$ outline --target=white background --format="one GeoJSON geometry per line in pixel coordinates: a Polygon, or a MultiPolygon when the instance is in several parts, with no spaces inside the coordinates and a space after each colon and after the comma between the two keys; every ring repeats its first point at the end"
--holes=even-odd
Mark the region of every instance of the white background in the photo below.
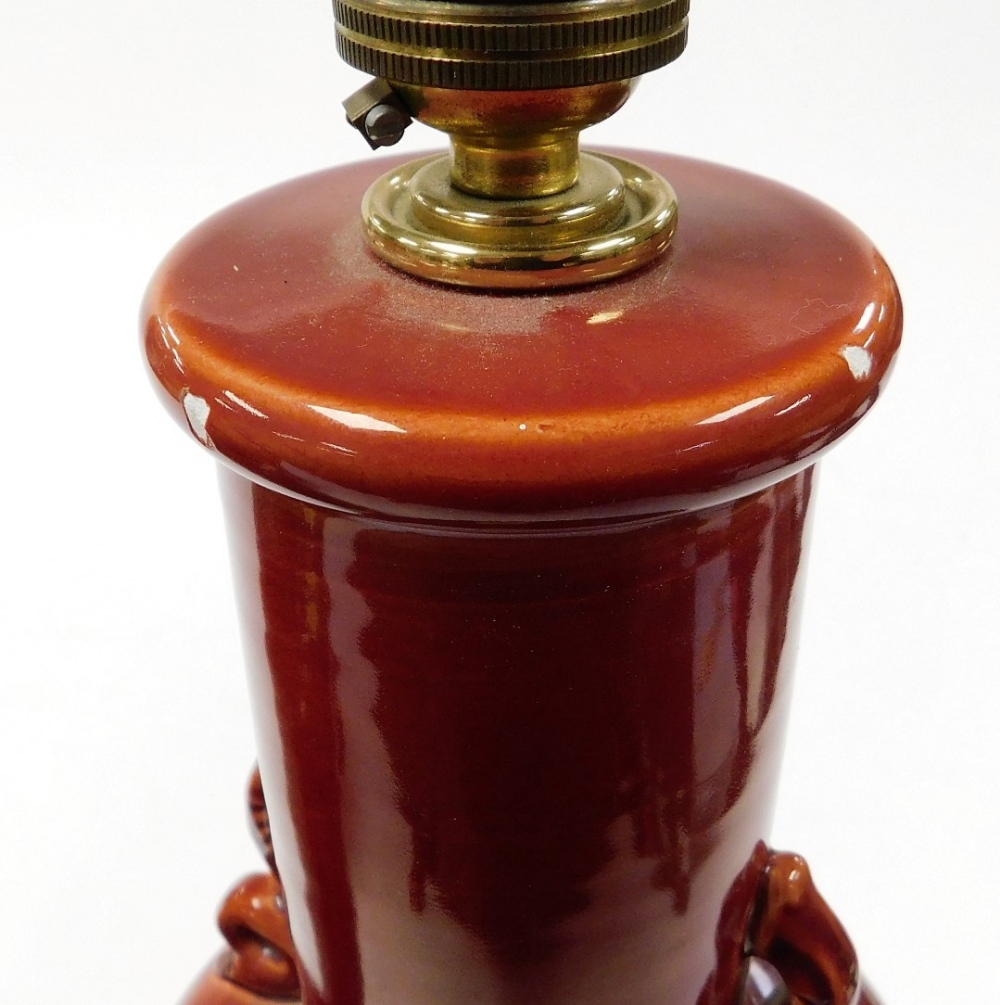
{"type": "MultiPolygon", "coordinates": [[[[363,80],[335,57],[332,15],[325,0],[7,1],[0,17],[0,358],[2,370],[2,664],[0,675],[0,1001],[6,1005],[171,1005],[217,945],[215,905],[239,874],[259,867],[244,821],[243,784],[254,756],[212,464],[164,415],[147,384],[136,345],[137,302],[159,259],[183,232],[224,203],[292,175],[372,155],[343,122],[339,102],[363,80]]],[[[1000,6],[990,1],[844,0],[694,0],[690,46],[679,62],[652,76],[615,120],[590,132],[588,141],[665,149],[736,164],[799,186],[842,210],[872,236],[896,271],[909,310],[905,348],[886,395],[866,422],[823,463],[795,700],[774,843],[805,852],[888,1005],[988,1000],[1000,927],[998,604],[998,238],[1000,6]]],[[[397,151],[440,146],[440,137],[415,126],[397,151]]]]}

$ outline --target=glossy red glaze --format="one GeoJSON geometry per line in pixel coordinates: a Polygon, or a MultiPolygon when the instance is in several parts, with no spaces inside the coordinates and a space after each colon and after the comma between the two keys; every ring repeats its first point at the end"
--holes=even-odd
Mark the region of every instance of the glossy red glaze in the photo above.
{"type": "Polygon", "coordinates": [[[173,413],[226,464],[222,478],[244,627],[262,776],[306,1005],[660,1005],[732,1005],[740,978],[745,936],[731,920],[753,914],[754,884],[739,882],[769,826],[787,701],[812,462],[874,402],[899,340],[900,310],[891,276],[870,243],[838,215],[788,188],[714,165],[644,154],[678,189],[682,218],[670,255],[643,272],[598,287],[558,293],[495,296],[433,286],[391,271],[364,250],[355,205],[381,164],[323,172],[251,198],[209,220],[172,253],[148,293],[147,356],[173,413]]]}
{"type": "Polygon", "coordinates": [[[227,896],[220,911],[218,921],[220,930],[233,949],[222,970],[222,975],[231,982],[260,994],[276,997],[297,998],[299,989],[294,949],[289,929],[282,888],[276,874],[268,872],[245,877],[227,896]]]}
{"type": "MultiPolygon", "coordinates": [[[[465,534],[395,527],[322,509],[225,472],[223,484],[246,634],[261,770],[306,1000],[310,1005],[516,1003],[695,1002],[715,965],[714,935],[726,893],[768,826],[782,738],[803,532],[811,472],[806,471],[744,500],[627,527],[611,523],[573,532],[465,534]]],[[[739,977],[738,963],[720,984],[730,996],[739,977]]]]}
{"type": "Polygon", "coordinates": [[[427,506],[511,515],[519,513],[663,510],[665,496],[681,507],[708,493],[747,491],[750,478],[762,484],[811,459],[852,425],[873,402],[899,340],[901,314],[893,279],[872,244],[843,218],[808,197],[770,181],[714,165],[649,153],[633,155],[670,178],[680,199],[680,224],[669,256],[638,274],[577,291],[496,295],[436,286],[400,274],[367,252],[357,218],[360,195],[386,163],[337,169],[287,183],[213,216],[175,249],[150,288],[146,308],[146,352],[173,414],[224,459],[275,485],[311,498],[388,512],[433,516],[427,506]]]}

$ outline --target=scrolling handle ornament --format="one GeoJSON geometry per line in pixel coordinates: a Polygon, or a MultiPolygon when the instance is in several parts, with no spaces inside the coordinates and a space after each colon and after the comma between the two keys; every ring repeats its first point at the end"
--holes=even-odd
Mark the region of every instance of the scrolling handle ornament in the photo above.
{"type": "Polygon", "coordinates": [[[862,995],[856,953],[846,931],[815,887],[806,861],[799,855],[771,851],[762,881],[758,903],[748,940],[753,957],[769,963],[780,976],[794,1005],[859,1005],[862,995]]]}
{"type": "Polygon", "coordinates": [[[700,995],[698,1005],[731,1005],[733,976],[741,973],[739,1005],[878,1005],[861,983],[857,957],[846,931],[814,885],[808,865],[800,855],[772,850],[759,841],[746,865],[733,884],[724,902],[716,935],[716,967],[700,995]]]}
{"type": "MultiPolygon", "coordinates": [[[[722,909],[716,936],[716,966],[699,997],[698,1005],[734,1005],[734,985],[739,1005],[879,1005],[861,983],[855,949],[842,925],[816,889],[807,862],[797,854],[773,851],[761,840],[730,889],[722,909]]],[[[249,787],[249,806],[257,843],[271,871],[246,877],[228,894],[219,913],[218,924],[230,947],[219,963],[220,986],[211,979],[188,1001],[188,1005],[225,1005],[299,999],[299,982],[284,896],[274,859],[269,822],[258,770],[254,770],[249,787]],[[240,990],[237,998],[221,990],[225,986],[240,990]]]]}
{"type": "Polygon", "coordinates": [[[293,1000],[300,997],[294,950],[282,886],[278,876],[272,846],[269,821],[259,773],[255,768],[249,784],[248,801],[257,843],[270,868],[270,872],[251,875],[241,880],[227,896],[219,912],[218,925],[230,948],[221,961],[221,974],[226,980],[263,998],[293,1000]]]}

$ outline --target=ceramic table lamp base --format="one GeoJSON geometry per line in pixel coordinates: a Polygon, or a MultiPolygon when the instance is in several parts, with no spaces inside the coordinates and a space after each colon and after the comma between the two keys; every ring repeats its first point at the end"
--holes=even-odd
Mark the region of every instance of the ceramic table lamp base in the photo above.
{"type": "Polygon", "coordinates": [[[869,241],[838,215],[795,191],[731,169],[643,152],[643,162],[672,180],[682,215],[666,255],[627,277],[577,289],[490,295],[405,277],[367,252],[355,207],[378,172],[362,165],[315,174],[243,201],[197,229],[167,259],[147,296],[146,354],[169,411],[219,460],[249,669],[263,791],[253,784],[254,815],[272,871],[244,881],[226,900],[219,923],[231,947],[188,998],[188,1005],[298,997],[308,1005],[632,1005],[866,1001],[850,941],[813,886],[803,859],[766,848],[790,685],[814,461],[875,402],[900,336],[900,309],[891,276],[869,241]]]}
{"type": "Polygon", "coordinates": [[[868,239],[831,210],[788,188],[730,169],[650,152],[579,152],[578,131],[618,110],[637,77],[677,58],[687,37],[687,0],[439,4],[418,0],[337,0],[338,49],[351,64],[378,77],[345,102],[349,120],[373,146],[394,142],[413,118],[450,133],[452,155],[329,170],[266,191],[214,216],[176,247],[146,297],[145,352],[166,407],[219,462],[256,727],[259,773],[251,787],[252,812],[269,871],[242,881],[225,901],[219,922],[230,948],[196,986],[186,1005],[296,1000],[313,1005],[849,1005],[868,1002],[849,937],[814,888],[804,860],[766,846],[789,700],[814,464],[876,401],[900,339],[901,309],[892,276],[868,239]]]}

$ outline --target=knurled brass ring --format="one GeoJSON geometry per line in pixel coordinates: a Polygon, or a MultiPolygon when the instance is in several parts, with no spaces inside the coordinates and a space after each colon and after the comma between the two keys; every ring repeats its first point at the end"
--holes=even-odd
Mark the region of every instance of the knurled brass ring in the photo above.
{"type": "Polygon", "coordinates": [[[374,76],[412,85],[479,90],[513,90],[573,87],[634,78],[658,68],[680,56],[686,43],[689,0],[568,0],[541,4],[429,3],[424,0],[335,0],[338,52],[350,65],[374,76]]]}

